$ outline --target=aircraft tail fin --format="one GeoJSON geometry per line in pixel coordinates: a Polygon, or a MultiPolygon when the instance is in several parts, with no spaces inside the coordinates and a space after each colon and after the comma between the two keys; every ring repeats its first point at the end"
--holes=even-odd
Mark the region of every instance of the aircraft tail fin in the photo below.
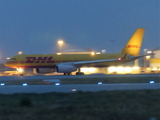
{"type": "Polygon", "coordinates": [[[144,28],[138,28],[132,36],[124,47],[121,52],[122,53],[126,54],[127,52],[128,55],[132,55],[136,56],[139,55],[139,54],[141,47],[142,42],[144,33],[144,28]]]}

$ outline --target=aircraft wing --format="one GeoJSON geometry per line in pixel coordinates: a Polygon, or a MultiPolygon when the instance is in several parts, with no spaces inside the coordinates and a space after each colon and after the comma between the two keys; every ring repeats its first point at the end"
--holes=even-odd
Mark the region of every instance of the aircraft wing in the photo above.
{"type": "Polygon", "coordinates": [[[143,55],[137,56],[129,56],[129,59],[138,59],[142,57],[154,55],[154,53],[152,53],[150,54],[143,55]]]}
{"type": "Polygon", "coordinates": [[[117,61],[121,59],[105,59],[103,60],[98,60],[84,61],[80,61],[74,62],[74,65],[80,66],[83,65],[94,64],[99,63],[108,62],[117,61]]]}

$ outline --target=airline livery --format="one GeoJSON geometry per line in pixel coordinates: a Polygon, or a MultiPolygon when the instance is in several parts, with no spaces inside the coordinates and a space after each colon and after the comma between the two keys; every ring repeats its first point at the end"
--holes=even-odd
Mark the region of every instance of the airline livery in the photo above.
{"type": "MultiPolygon", "coordinates": [[[[117,65],[132,61],[141,57],[145,56],[147,55],[139,55],[140,50],[143,38],[144,32],[144,28],[138,28],[129,40],[121,51],[120,53],[108,54],[62,54],[32,54],[34,55],[27,54],[15,55],[13,56],[7,61],[5,65],[8,67],[13,68],[20,69],[35,68],[38,74],[40,72],[40,68],[49,68],[53,69],[57,72],[60,73],[64,73],[64,75],[71,75],[72,72],[77,71],[76,74],[77,75],[83,75],[84,73],[80,71],[80,68],[86,66],[91,67],[89,66],[96,67],[107,67],[113,65],[117,65]]],[[[23,75],[23,73],[19,74],[22,75],[23,75]]]]}

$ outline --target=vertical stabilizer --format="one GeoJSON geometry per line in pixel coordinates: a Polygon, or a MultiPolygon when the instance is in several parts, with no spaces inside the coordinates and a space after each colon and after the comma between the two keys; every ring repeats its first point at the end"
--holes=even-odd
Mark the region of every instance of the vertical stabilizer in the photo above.
{"type": "Polygon", "coordinates": [[[141,47],[142,42],[144,33],[144,28],[138,28],[129,40],[125,46],[122,50],[121,53],[127,53],[129,55],[136,55],[134,56],[138,55],[139,55],[139,54],[141,47]]]}

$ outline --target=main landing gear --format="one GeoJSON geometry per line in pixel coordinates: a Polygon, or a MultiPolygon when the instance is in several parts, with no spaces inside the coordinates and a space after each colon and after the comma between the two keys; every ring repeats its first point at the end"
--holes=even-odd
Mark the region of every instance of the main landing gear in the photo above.
{"type": "Polygon", "coordinates": [[[80,68],[78,68],[78,72],[76,72],[76,75],[84,75],[84,72],[82,72],[81,73],[80,68]]]}
{"type": "Polygon", "coordinates": [[[18,75],[23,76],[25,75],[22,73],[18,75]]]}
{"type": "MultiPolygon", "coordinates": [[[[76,72],[76,75],[84,75],[84,72],[82,72],[81,73],[80,68],[78,68],[78,72],[76,72]]],[[[71,71],[70,73],[64,73],[64,75],[72,75],[71,71]]]]}

